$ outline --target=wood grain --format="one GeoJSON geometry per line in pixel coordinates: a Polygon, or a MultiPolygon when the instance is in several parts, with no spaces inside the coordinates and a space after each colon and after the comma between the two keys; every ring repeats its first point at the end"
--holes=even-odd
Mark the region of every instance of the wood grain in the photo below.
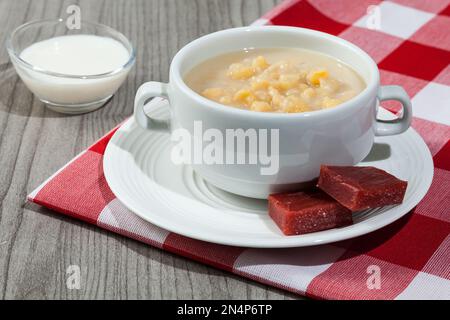
{"type": "Polygon", "coordinates": [[[67,5],[75,3],[81,6],[83,19],[98,21],[116,28],[129,37],[137,49],[137,64],[126,83],[105,107],[95,112],[80,116],[66,116],[50,111],[29,92],[15,74],[5,50],[0,50],[0,299],[185,299],[201,298],[210,299],[291,299],[293,295],[202,265],[57,214],[43,208],[26,203],[26,195],[55,171],[121,121],[131,115],[134,94],[138,85],[147,80],[167,81],[170,59],[183,45],[199,36],[221,29],[249,24],[276,4],[278,0],[154,0],[111,1],[0,0],[0,43],[4,43],[8,34],[20,24],[36,19],[65,17],[67,5]],[[80,265],[82,280],[80,290],[69,290],[66,285],[68,265],[80,265]]]}

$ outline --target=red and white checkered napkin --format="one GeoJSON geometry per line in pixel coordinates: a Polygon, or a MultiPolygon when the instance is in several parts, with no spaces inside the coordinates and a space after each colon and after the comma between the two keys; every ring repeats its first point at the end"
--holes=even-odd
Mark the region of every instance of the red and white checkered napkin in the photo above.
{"type": "MultiPolygon", "coordinates": [[[[366,50],[380,66],[382,84],[402,84],[412,98],[415,117],[413,126],[423,137],[434,156],[435,176],[430,191],[419,205],[406,217],[383,229],[353,240],[319,247],[282,249],[253,249],[223,246],[190,239],[159,228],[137,217],[118,201],[106,183],[102,167],[102,159],[105,148],[114,131],[108,134],[58,172],[29,196],[31,201],[120,234],[186,257],[277,287],[311,297],[329,299],[376,299],[433,298],[450,299],[450,42],[450,0],[421,1],[417,0],[378,1],[328,0],[302,1],[286,1],[256,23],[298,26],[320,30],[345,38],[366,50]],[[378,5],[369,8],[370,16],[365,16],[370,5],[378,5]],[[377,283],[377,275],[382,282],[377,283]]],[[[384,105],[395,112],[396,105],[384,105]]]]}

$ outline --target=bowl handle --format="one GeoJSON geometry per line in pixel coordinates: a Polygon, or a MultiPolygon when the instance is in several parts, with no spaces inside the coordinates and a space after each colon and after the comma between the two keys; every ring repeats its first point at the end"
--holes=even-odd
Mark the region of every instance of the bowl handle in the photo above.
{"type": "Polygon", "coordinates": [[[170,129],[170,124],[169,120],[165,120],[150,118],[144,111],[144,107],[147,101],[152,98],[157,97],[161,97],[168,98],[168,94],[167,90],[168,84],[164,83],[156,82],[146,82],[140,86],[136,94],[134,106],[134,115],[135,119],[139,126],[145,129],[157,131],[161,131],[168,132],[170,129]]]}
{"type": "Polygon", "coordinates": [[[402,108],[401,117],[394,120],[384,120],[376,119],[375,134],[377,136],[386,136],[399,134],[404,132],[410,127],[412,119],[412,107],[411,102],[409,97],[405,91],[401,86],[382,86],[379,91],[378,96],[379,101],[394,100],[398,101],[402,104],[402,108]]]}

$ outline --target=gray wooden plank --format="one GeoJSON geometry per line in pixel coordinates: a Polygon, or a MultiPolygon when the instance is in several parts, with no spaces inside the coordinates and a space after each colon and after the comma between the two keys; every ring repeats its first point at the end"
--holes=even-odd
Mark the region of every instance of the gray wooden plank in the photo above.
{"type": "MultiPolygon", "coordinates": [[[[229,27],[247,25],[274,6],[280,0],[108,0],[98,1],[82,0],[76,2],[81,6],[83,19],[102,22],[120,30],[129,37],[137,49],[137,64],[127,81],[111,101],[103,109],[81,116],[63,116],[46,109],[25,87],[13,70],[5,50],[0,51],[0,299],[174,299],[178,298],[233,299],[252,299],[257,298],[290,299],[296,296],[188,260],[60,215],[25,201],[25,196],[55,171],[121,121],[131,115],[134,93],[139,84],[148,80],[167,81],[170,59],[184,44],[204,34],[229,27]],[[69,290],[66,285],[68,265],[80,265],[83,284],[80,290],[69,290]]],[[[18,25],[34,19],[64,17],[66,7],[74,1],[44,0],[0,0],[0,42],[4,43],[8,34],[18,25]]]]}

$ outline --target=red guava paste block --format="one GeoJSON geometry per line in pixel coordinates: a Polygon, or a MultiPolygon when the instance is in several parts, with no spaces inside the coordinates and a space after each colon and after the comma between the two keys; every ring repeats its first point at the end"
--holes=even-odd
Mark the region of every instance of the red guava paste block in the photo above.
{"type": "Polygon", "coordinates": [[[298,235],[350,225],[352,224],[352,215],[351,211],[341,205],[332,198],[318,189],[314,189],[306,191],[293,193],[274,194],[269,196],[269,214],[281,230],[286,235],[298,235]]]}
{"type": "Polygon", "coordinates": [[[373,167],[359,167],[331,166],[321,165],[318,187],[324,191],[344,206],[353,211],[357,211],[389,205],[400,204],[403,200],[407,186],[407,182],[398,179],[394,176],[380,169],[373,167]]]}

